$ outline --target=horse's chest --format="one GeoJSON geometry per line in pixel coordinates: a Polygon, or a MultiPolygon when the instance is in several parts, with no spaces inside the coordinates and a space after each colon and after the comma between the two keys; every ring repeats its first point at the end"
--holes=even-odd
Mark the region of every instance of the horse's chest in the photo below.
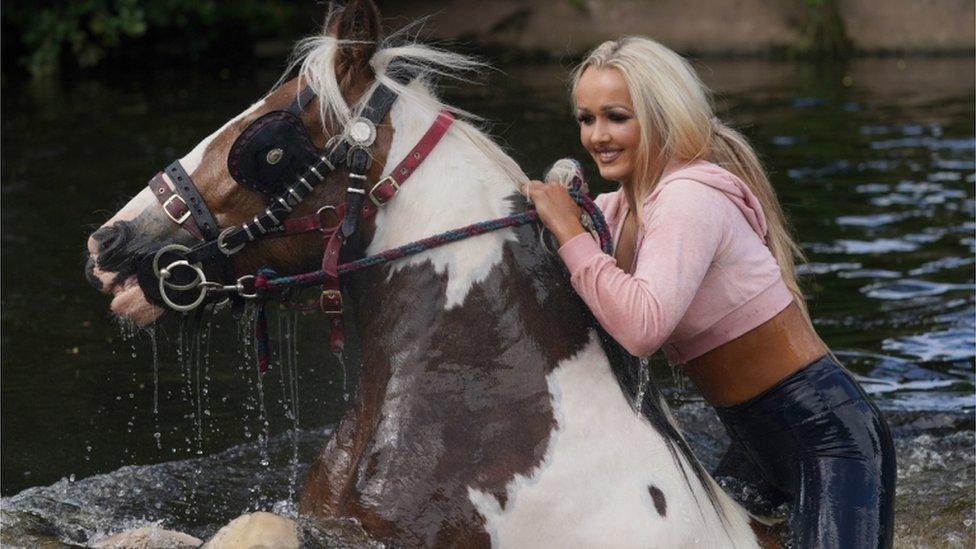
{"type": "Polygon", "coordinates": [[[663,437],[643,418],[638,416],[622,396],[599,345],[594,338],[583,352],[562,364],[548,378],[558,425],[550,437],[550,443],[542,464],[527,476],[519,475],[507,485],[507,499],[503,507],[492,495],[469,489],[470,499],[482,515],[494,545],[504,547],[577,547],[582,546],[657,547],[710,546],[709,540],[718,539],[723,529],[703,490],[689,485],[663,437]]]}

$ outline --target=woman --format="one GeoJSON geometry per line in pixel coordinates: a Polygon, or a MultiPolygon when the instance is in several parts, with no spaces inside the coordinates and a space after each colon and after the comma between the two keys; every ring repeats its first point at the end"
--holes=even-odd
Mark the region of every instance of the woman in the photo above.
{"type": "Polygon", "coordinates": [[[714,118],[707,92],[686,60],[651,39],[632,37],[603,43],[590,54],[573,75],[573,93],[582,142],[607,180],[619,182],[621,189],[596,198],[614,234],[615,257],[605,255],[579,222],[579,210],[562,186],[533,181],[525,189],[543,221],[560,243],[559,253],[571,274],[572,284],[606,330],[634,355],[647,356],[663,346],[671,363],[682,365],[761,475],[794,503],[790,521],[794,547],[891,547],[895,471],[894,452],[887,424],[856,382],[836,360],[814,330],[794,273],[794,259],[802,255],[789,233],[775,194],[753,150],[742,136],[714,118]]]}

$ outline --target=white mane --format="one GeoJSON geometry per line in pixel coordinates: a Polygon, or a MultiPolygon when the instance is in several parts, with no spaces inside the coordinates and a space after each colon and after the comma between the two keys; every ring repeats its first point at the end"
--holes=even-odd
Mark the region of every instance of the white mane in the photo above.
{"type": "MultiPolygon", "coordinates": [[[[453,113],[457,118],[450,131],[461,134],[499,167],[516,189],[520,189],[529,179],[518,165],[490,138],[472,122],[480,121],[477,116],[442,102],[431,91],[433,77],[438,76],[470,83],[465,74],[481,75],[492,68],[486,63],[472,57],[421,44],[405,37],[412,26],[395,33],[382,42],[369,62],[377,78],[362,96],[369,97],[374,89],[381,84],[396,92],[400,101],[407,101],[432,113],[445,109],[453,113]],[[386,69],[395,58],[400,63],[419,70],[417,80],[423,82],[421,86],[403,85],[386,76],[386,69]]],[[[286,75],[299,66],[298,77],[315,91],[319,99],[320,120],[336,122],[342,128],[364,108],[362,102],[352,105],[346,103],[337,80],[334,66],[337,54],[342,49],[361,42],[341,40],[325,33],[304,39],[297,44],[286,75]]],[[[327,29],[331,15],[324,24],[327,29]]]]}

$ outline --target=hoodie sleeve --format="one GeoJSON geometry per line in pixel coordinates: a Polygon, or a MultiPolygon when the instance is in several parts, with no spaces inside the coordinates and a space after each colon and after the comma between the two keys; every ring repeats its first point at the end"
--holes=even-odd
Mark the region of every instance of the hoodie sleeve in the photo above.
{"type": "Polygon", "coordinates": [[[559,253],[571,274],[571,283],[605,329],[634,356],[647,356],[657,350],[669,337],[687,310],[711,264],[715,259],[728,229],[728,201],[720,191],[696,181],[683,179],[670,182],[643,213],[643,237],[636,252],[636,264],[633,274],[628,274],[618,267],[614,258],[603,253],[589,234],[578,235],[560,247],[559,253]]]}

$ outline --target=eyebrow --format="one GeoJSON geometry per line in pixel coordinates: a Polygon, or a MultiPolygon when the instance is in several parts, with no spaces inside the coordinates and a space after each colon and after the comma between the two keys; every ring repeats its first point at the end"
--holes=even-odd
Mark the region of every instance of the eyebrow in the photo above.
{"type": "MultiPolygon", "coordinates": [[[[632,113],[632,109],[629,108],[624,105],[620,104],[612,104],[610,105],[604,105],[599,109],[603,112],[608,112],[617,109],[623,110],[629,113],[632,113]]],[[[577,112],[582,113],[586,113],[590,112],[588,108],[582,107],[577,107],[577,112]]]]}

